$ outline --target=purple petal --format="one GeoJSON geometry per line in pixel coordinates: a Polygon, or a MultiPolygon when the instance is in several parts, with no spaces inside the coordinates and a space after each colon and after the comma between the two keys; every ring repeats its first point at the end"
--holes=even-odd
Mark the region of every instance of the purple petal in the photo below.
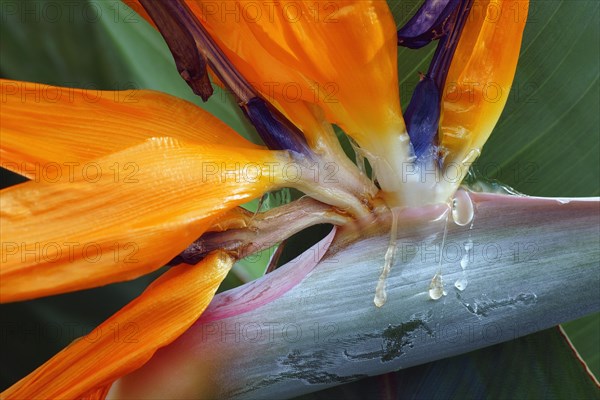
{"type": "Polygon", "coordinates": [[[312,153],[301,131],[275,109],[269,106],[262,98],[256,97],[241,106],[244,113],[255,127],[264,142],[270,149],[281,150],[291,150],[304,155],[311,155],[312,153]]]}
{"type": "Polygon", "coordinates": [[[405,118],[408,132],[415,154],[417,158],[421,157],[430,148],[437,133],[438,129],[440,114],[440,92],[433,79],[427,76],[423,76],[415,89],[405,113],[405,118]]]}
{"type": "Polygon", "coordinates": [[[437,39],[445,33],[445,25],[447,21],[460,2],[462,0],[426,0],[417,12],[403,27],[398,30],[398,45],[415,49],[421,48],[429,43],[433,40],[437,39]]]}
{"type": "Polygon", "coordinates": [[[427,74],[421,80],[415,89],[405,113],[407,128],[415,154],[418,158],[430,154],[429,150],[433,145],[437,135],[440,115],[441,97],[449,67],[464,26],[473,4],[473,0],[459,0],[452,14],[445,21],[447,32],[439,42],[427,74]]]}
{"type": "Polygon", "coordinates": [[[441,93],[445,84],[446,76],[456,48],[460,39],[462,32],[464,26],[470,13],[474,0],[460,0],[460,4],[455,11],[449,20],[447,26],[447,33],[439,42],[427,74],[434,80],[441,93]]]}

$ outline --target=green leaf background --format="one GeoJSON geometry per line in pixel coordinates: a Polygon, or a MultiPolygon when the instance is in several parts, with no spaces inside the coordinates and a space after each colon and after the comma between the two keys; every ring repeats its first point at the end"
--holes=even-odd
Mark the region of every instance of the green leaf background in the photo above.
{"type": "MultiPolygon", "coordinates": [[[[531,2],[531,9],[514,86],[508,105],[477,166],[480,175],[485,179],[501,181],[524,193],[543,196],[597,196],[600,192],[599,180],[600,172],[598,141],[599,119],[599,2],[592,0],[536,0],[531,2]]],[[[206,104],[202,103],[179,77],[167,48],[159,35],[119,1],[36,0],[32,1],[0,0],[0,77],[68,86],[107,89],[149,88],[173,94],[191,101],[208,110],[251,140],[258,141],[256,134],[247,124],[226,94],[220,91],[206,104]]],[[[359,392],[352,384],[316,396],[359,398],[395,396],[420,398],[431,397],[535,397],[564,398],[568,387],[579,397],[599,396],[555,329],[479,351],[362,382],[369,392],[359,392]]],[[[28,302],[0,306],[0,344],[4,362],[0,366],[0,388],[5,388],[46,360],[75,338],[88,332],[142,291],[161,271],[136,281],[28,302]]],[[[600,317],[593,315],[564,325],[570,337],[596,375],[600,375],[600,317]]],[[[434,47],[415,50],[399,49],[399,65],[402,103],[405,107],[418,78],[417,72],[426,70],[434,47]]],[[[260,275],[269,258],[267,253],[229,277],[223,287],[229,287],[260,275]]],[[[405,22],[419,6],[420,0],[389,1],[397,23],[405,22]]],[[[288,246],[293,248],[305,246],[322,233],[322,229],[298,236],[288,246]]],[[[3,171],[1,184],[6,187],[20,179],[3,171]]]]}

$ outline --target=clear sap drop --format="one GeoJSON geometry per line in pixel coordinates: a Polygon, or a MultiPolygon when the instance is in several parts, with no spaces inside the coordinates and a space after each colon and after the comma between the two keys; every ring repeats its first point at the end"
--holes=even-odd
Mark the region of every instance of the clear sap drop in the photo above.
{"type": "Polygon", "coordinates": [[[442,276],[440,272],[437,272],[432,279],[429,286],[429,297],[433,300],[438,300],[447,293],[444,292],[444,288],[442,276]]]}
{"type": "Polygon", "coordinates": [[[377,307],[381,307],[386,303],[387,299],[387,294],[385,288],[385,280],[380,280],[378,283],[374,299],[374,303],[377,307]]]}
{"type": "Polygon", "coordinates": [[[457,290],[462,291],[466,289],[468,282],[466,278],[462,278],[457,280],[456,281],[454,285],[457,290]]]}
{"type": "Polygon", "coordinates": [[[460,263],[461,268],[464,270],[467,268],[469,261],[468,257],[468,253],[464,255],[461,260],[460,263]]]}
{"type": "Polygon", "coordinates": [[[473,245],[473,243],[471,239],[469,239],[469,240],[465,245],[464,247],[467,253],[472,249],[473,245]]]}
{"type": "Polygon", "coordinates": [[[452,213],[453,219],[456,224],[460,226],[464,226],[468,224],[473,220],[474,212],[474,208],[473,204],[469,195],[466,191],[462,190],[458,190],[456,193],[452,203],[452,213]]]}
{"type": "Polygon", "coordinates": [[[387,299],[386,286],[386,281],[394,261],[395,255],[397,248],[397,225],[398,219],[395,208],[391,208],[392,222],[390,233],[390,239],[384,259],[384,265],[375,290],[374,303],[377,307],[382,307],[385,303],[387,299]]]}

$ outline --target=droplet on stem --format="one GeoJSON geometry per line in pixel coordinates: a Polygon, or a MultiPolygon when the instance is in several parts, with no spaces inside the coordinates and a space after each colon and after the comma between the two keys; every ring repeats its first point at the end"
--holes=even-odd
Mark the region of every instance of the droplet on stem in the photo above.
{"type": "Polygon", "coordinates": [[[466,278],[461,278],[457,280],[456,281],[454,285],[457,290],[462,291],[463,291],[466,289],[468,282],[466,278]]]}
{"type": "Polygon", "coordinates": [[[429,295],[432,300],[437,300],[446,294],[444,290],[444,287],[442,275],[439,270],[434,276],[431,281],[429,287],[429,295]]]}
{"type": "Polygon", "coordinates": [[[386,286],[386,282],[392,266],[397,248],[396,238],[397,240],[397,215],[394,208],[391,209],[392,223],[390,233],[390,239],[384,259],[384,265],[377,284],[374,299],[374,304],[378,307],[382,307],[385,303],[387,299],[386,286]]]}
{"type": "Polygon", "coordinates": [[[456,193],[454,198],[452,202],[452,213],[453,219],[456,224],[460,226],[464,226],[468,224],[473,220],[474,214],[474,207],[471,199],[468,193],[464,190],[460,190],[456,192],[456,193]]]}

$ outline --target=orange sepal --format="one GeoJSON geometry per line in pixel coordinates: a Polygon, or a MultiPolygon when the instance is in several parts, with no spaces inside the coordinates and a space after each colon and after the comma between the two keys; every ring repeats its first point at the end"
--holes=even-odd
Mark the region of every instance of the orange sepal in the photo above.
{"type": "MultiPolygon", "coordinates": [[[[291,109],[303,102],[317,105],[322,108],[328,120],[339,125],[361,145],[370,148],[378,141],[391,142],[405,131],[399,103],[397,68],[397,47],[396,26],[386,2],[377,0],[343,0],[323,2],[301,2],[290,0],[274,2],[260,2],[241,0],[222,2],[186,0],[187,4],[236,68],[266,99],[275,104],[287,115],[295,114],[291,109]]],[[[292,120],[296,125],[303,125],[303,121],[292,120]]],[[[304,132],[308,136],[314,132],[304,132]]]]}
{"type": "Polygon", "coordinates": [[[0,80],[1,105],[0,110],[0,166],[38,181],[49,176],[53,180],[59,169],[65,174],[78,163],[101,157],[140,143],[151,137],[166,136],[205,143],[227,143],[237,147],[259,148],[244,139],[225,124],[194,104],[163,93],[147,90],[105,91],[56,87],[43,84],[4,80],[0,80]]]}
{"type": "Polygon", "coordinates": [[[515,73],[528,11],[529,0],[487,0],[474,5],[465,25],[447,76],[442,105],[442,114],[440,122],[440,146],[446,154],[445,165],[455,164],[465,176],[469,166],[479,154],[497,122],[507,101],[515,73]]]}
{"type": "Polygon", "coordinates": [[[140,367],[150,359],[156,350],[172,342],[197,320],[212,299],[218,287],[235,261],[224,252],[214,252],[195,266],[183,265],[172,268],[154,282],[137,298],[123,308],[89,334],[75,341],[29,375],[2,393],[0,397],[5,400],[16,399],[77,399],[83,397],[89,399],[102,399],[112,382],[140,367]]]}
{"type": "Polygon", "coordinates": [[[2,254],[0,269],[0,302],[17,301],[99,286],[135,278],[159,268],[178,254],[213,224],[215,217],[230,209],[281,185],[283,177],[281,170],[288,160],[287,153],[205,144],[196,144],[170,138],[153,138],[139,145],[81,165],[55,183],[29,181],[3,190],[0,197],[0,215],[2,254]]]}

